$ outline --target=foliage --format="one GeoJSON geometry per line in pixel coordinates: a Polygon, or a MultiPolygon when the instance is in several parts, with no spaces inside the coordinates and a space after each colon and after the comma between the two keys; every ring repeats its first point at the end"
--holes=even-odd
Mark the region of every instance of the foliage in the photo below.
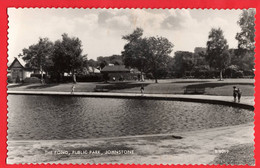
{"type": "Polygon", "coordinates": [[[101,74],[94,74],[92,75],[83,75],[77,76],[77,81],[80,82],[99,82],[103,81],[103,75],[101,74]]]}
{"type": "Polygon", "coordinates": [[[133,33],[122,37],[129,42],[124,46],[124,50],[122,53],[124,60],[125,65],[128,66],[134,67],[141,71],[141,73],[144,72],[151,72],[153,75],[157,84],[157,80],[159,76],[159,69],[163,70],[163,69],[167,67],[167,64],[169,60],[169,55],[172,51],[173,47],[173,45],[167,38],[161,37],[148,37],[142,38],[143,32],[144,31],[140,28],[136,28],[133,33]]]}
{"type": "Polygon", "coordinates": [[[220,73],[220,80],[222,80],[222,71],[229,65],[230,61],[230,55],[228,51],[228,48],[227,41],[224,37],[223,32],[220,28],[216,29],[213,28],[210,32],[209,35],[207,43],[207,56],[206,58],[209,63],[209,66],[213,68],[218,69],[220,73]]]}
{"type": "Polygon", "coordinates": [[[43,83],[43,71],[48,72],[53,65],[53,60],[51,59],[53,52],[53,43],[47,38],[40,38],[37,44],[35,44],[28,47],[30,48],[24,48],[23,51],[23,59],[26,63],[26,66],[31,68],[34,69],[40,70],[41,74],[41,79],[43,83]]]}
{"type": "Polygon", "coordinates": [[[236,38],[238,41],[238,49],[236,54],[239,60],[240,66],[243,70],[248,71],[252,71],[254,67],[254,57],[255,51],[254,53],[255,45],[255,39],[254,41],[255,33],[255,16],[256,12],[255,9],[250,9],[246,10],[243,10],[242,15],[241,13],[240,17],[238,21],[238,25],[241,27],[241,32],[237,33],[236,38]]]}
{"type": "Polygon", "coordinates": [[[255,45],[254,46],[255,40],[254,41],[255,33],[255,16],[256,12],[255,9],[250,9],[246,10],[243,10],[242,15],[241,13],[240,17],[238,21],[238,24],[241,28],[241,32],[237,33],[236,38],[238,41],[238,49],[240,49],[250,51],[254,51],[255,45]]]}
{"type": "Polygon", "coordinates": [[[36,77],[29,77],[31,78],[26,78],[24,79],[24,83],[40,83],[40,81],[41,83],[40,78],[36,77]]]}
{"type": "Polygon", "coordinates": [[[193,68],[195,64],[194,59],[193,53],[192,52],[182,51],[179,51],[175,52],[175,55],[173,59],[174,59],[174,66],[173,64],[175,72],[178,74],[178,77],[185,76],[185,72],[188,71],[192,71],[193,68]]]}
{"type": "Polygon", "coordinates": [[[123,65],[123,60],[121,55],[111,55],[113,56],[109,56],[105,57],[101,56],[98,57],[96,62],[97,66],[99,66],[102,70],[106,65],[110,64],[119,65],[123,65]]]}
{"type": "Polygon", "coordinates": [[[13,83],[15,81],[13,81],[11,76],[7,76],[7,83],[13,83]]]}
{"type": "Polygon", "coordinates": [[[53,70],[58,73],[61,74],[65,73],[63,72],[72,73],[72,77],[74,75],[76,71],[82,69],[84,64],[87,60],[87,57],[82,55],[82,45],[80,40],[79,39],[79,38],[74,37],[70,37],[66,34],[63,34],[62,36],[62,40],[57,40],[54,45],[53,59],[54,65],[53,70]]]}
{"type": "Polygon", "coordinates": [[[143,72],[147,72],[147,67],[145,54],[144,53],[146,49],[146,44],[142,37],[143,33],[143,29],[139,28],[138,28],[134,30],[134,32],[128,35],[123,36],[122,39],[126,40],[128,42],[124,47],[124,51],[122,51],[123,60],[125,65],[128,67],[134,67],[141,71],[141,73],[143,72]]]}

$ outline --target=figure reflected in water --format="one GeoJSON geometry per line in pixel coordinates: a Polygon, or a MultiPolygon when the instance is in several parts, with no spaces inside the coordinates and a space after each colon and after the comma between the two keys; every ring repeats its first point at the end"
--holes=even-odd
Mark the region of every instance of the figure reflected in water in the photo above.
{"type": "Polygon", "coordinates": [[[238,93],[237,94],[237,90],[236,86],[233,86],[233,92],[234,102],[236,102],[236,98],[238,93]]]}
{"type": "Polygon", "coordinates": [[[75,84],[73,84],[71,88],[71,94],[74,94],[75,86],[75,84]]]}
{"type": "Polygon", "coordinates": [[[237,91],[238,103],[240,103],[240,101],[242,94],[242,92],[238,87],[237,91]]]}
{"type": "Polygon", "coordinates": [[[144,93],[144,85],[142,84],[140,89],[142,96],[144,93]]]}

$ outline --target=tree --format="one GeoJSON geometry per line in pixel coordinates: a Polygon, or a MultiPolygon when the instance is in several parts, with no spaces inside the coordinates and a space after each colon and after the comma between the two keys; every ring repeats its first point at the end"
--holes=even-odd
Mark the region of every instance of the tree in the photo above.
{"type": "Polygon", "coordinates": [[[123,60],[125,65],[128,67],[134,67],[141,71],[141,76],[144,74],[142,73],[147,71],[146,60],[144,53],[145,48],[144,47],[145,43],[142,37],[143,33],[143,29],[139,28],[136,28],[133,33],[124,36],[121,38],[125,40],[128,42],[124,47],[124,51],[122,51],[123,60]]]}
{"type": "Polygon", "coordinates": [[[207,43],[207,56],[206,58],[209,63],[209,65],[210,67],[218,69],[220,73],[220,80],[222,80],[222,73],[225,68],[229,65],[230,61],[230,55],[228,51],[228,48],[227,41],[224,37],[223,32],[220,28],[216,29],[213,28],[210,32],[209,35],[207,43]]]}
{"type": "Polygon", "coordinates": [[[254,67],[254,59],[255,39],[254,41],[255,33],[255,16],[256,12],[255,9],[249,9],[247,10],[243,10],[242,15],[241,13],[240,17],[238,21],[238,24],[241,28],[241,32],[237,33],[236,38],[238,41],[238,49],[236,55],[237,55],[239,59],[241,64],[240,67],[245,70],[249,71],[253,69],[254,67]]]}
{"type": "Polygon", "coordinates": [[[167,38],[161,37],[150,37],[148,38],[144,38],[143,43],[147,43],[143,46],[148,46],[143,49],[144,51],[145,56],[147,59],[146,65],[149,66],[149,71],[151,71],[152,72],[155,79],[155,83],[158,83],[159,71],[159,69],[162,69],[167,67],[167,63],[169,62],[169,56],[173,49],[173,45],[167,38]]]}
{"type": "Polygon", "coordinates": [[[240,17],[238,21],[238,24],[241,28],[241,32],[239,33],[237,33],[236,38],[238,41],[238,49],[240,49],[250,51],[254,51],[255,45],[255,39],[254,41],[255,33],[255,13],[256,15],[255,9],[250,9],[246,10],[243,10],[242,15],[241,13],[240,17]]]}
{"type": "Polygon", "coordinates": [[[194,63],[194,56],[192,52],[184,51],[177,51],[176,53],[175,51],[174,62],[174,66],[173,64],[175,72],[179,75],[177,76],[184,76],[186,71],[190,71],[191,72],[195,64],[194,63]]]}
{"type": "Polygon", "coordinates": [[[123,65],[123,60],[121,55],[113,55],[111,56],[101,56],[97,57],[97,61],[100,66],[101,64],[102,69],[104,65],[105,66],[109,64],[122,65],[123,65]]]}
{"type": "Polygon", "coordinates": [[[88,62],[88,66],[95,67],[95,69],[98,65],[98,62],[92,59],[91,58],[88,62]]]}
{"type": "Polygon", "coordinates": [[[62,76],[64,72],[71,73],[73,78],[73,82],[76,82],[75,75],[76,71],[81,69],[83,66],[83,64],[87,62],[87,57],[86,55],[82,55],[82,46],[81,42],[78,38],[74,37],[70,37],[66,34],[62,34],[62,40],[57,40],[54,45],[54,51],[53,56],[54,68],[57,73],[61,76],[62,76]]]}
{"type": "Polygon", "coordinates": [[[30,68],[39,70],[41,74],[41,81],[43,84],[43,71],[48,72],[50,68],[53,64],[51,57],[53,53],[53,43],[47,38],[40,38],[37,44],[35,44],[28,47],[30,48],[24,48],[23,50],[23,54],[22,59],[27,63],[26,66],[30,67],[30,68]]]}
{"type": "Polygon", "coordinates": [[[134,67],[141,71],[141,76],[143,72],[149,73],[150,71],[153,75],[157,84],[158,80],[158,77],[159,69],[161,70],[165,67],[166,67],[169,60],[169,55],[172,51],[173,45],[167,38],[160,37],[156,37],[142,38],[143,32],[144,31],[140,28],[136,28],[133,33],[125,36],[123,36],[123,39],[128,41],[128,43],[124,46],[124,50],[122,53],[123,59],[126,66],[129,66],[134,67]]]}

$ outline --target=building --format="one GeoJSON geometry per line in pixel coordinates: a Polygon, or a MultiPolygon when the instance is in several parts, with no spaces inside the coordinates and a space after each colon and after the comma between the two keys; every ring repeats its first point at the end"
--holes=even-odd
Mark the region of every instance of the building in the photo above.
{"type": "Polygon", "coordinates": [[[119,81],[126,80],[136,80],[138,79],[138,75],[140,75],[140,71],[131,69],[125,67],[125,65],[116,65],[110,64],[106,66],[101,70],[102,75],[107,76],[108,81],[109,80],[119,81]]]}
{"type": "Polygon", "coordinates": [[[20,81],[22,81],[26,78],[29,78],[30,76],[33,72],[33,70],[25,66],[26,63],[21,59],[16,57],[9,67],[8,68],[8,72],[10,77],[12,81],[16,82],[18,79],[18,77],[20,81]]]}

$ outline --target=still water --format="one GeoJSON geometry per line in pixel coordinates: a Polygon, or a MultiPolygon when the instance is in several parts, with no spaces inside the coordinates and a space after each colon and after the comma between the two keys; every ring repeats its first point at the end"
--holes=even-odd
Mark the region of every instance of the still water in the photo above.
{"type": "Polygon", "coordinates": [[[8,95],[8,139],[13,140],[38,140],[42,139],[46,140],[59,139],[82,139],[87,138],[110,137],[133,135],[168,133],[173,133],[177,131],[182,131],[195,130],[223,126],[236,125],[253,121],[254,113],[253,111],[226,106],[209,104],[186,102],[158,100],[132,99],[97,98],[75,97],[45,96],[17,95],[8,95]]]}

